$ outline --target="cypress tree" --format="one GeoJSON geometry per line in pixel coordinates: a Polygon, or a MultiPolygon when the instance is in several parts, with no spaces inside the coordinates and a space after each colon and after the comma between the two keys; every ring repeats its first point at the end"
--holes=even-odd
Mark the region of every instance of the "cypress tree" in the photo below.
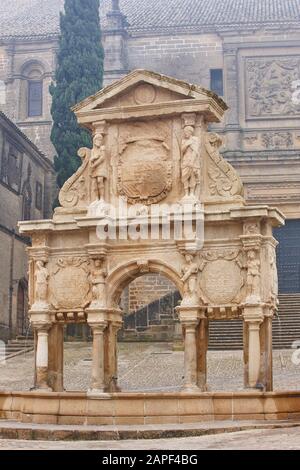
{"type": "Polygon", "coordinates": [[[60,20],[61,34],[59,44],[55,82],[51,84],[50,91],[53,100],[51,110],[53,121],[51,139],[57,154],[54,159],[55,168],[57,173],[57,182],[59,189],[64,183],[77,169],[80,163],[77,152],[80,147],[91,147],[92,140],[89,132],[79,127],[74,114],[70,109],[75,104],[102,88],[103,82],[103,64],[104,54],[101,42],[101,36],[99,12],[99,0],[65,0],[65,12],[61,13],[60,20]]]}

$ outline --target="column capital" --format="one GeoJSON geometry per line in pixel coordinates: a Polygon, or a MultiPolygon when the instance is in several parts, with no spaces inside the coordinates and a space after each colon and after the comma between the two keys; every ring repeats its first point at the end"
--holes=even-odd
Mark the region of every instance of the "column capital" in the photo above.
{"type": "Polygon", "coordinates": [[[31,322],[32,327],[39,332],[48,332],[51,328],[53,324],[50,322],[36,321],[32,321],[34,322],[31,322]]]}
{"type": "Polygon", "coordinates": [[[107,328],[108,324],[108,322],[104,321],[102,322],[94,323],[90,323],[89,326],[91,327],[93,334],[97,334],[99,331],[99,333],[103,333],[106,328],[107,328]]]}
{"type": "Polygon", "coordinates": [[[194,323],[198,326],[199,321],[206,318],[206,313],[207,307],[203,306],[180,306],[176,308],[176,312],[178,313],[180,321],[183,325],[187,325],[189,323],[194,323]]]}
{"type": "Polygon", "coordinates": [[[99,324],[107,323],[109,314],[109,310],[106,308],[88,308],[86,309],[87,317],[87,322],[92,328],[94,324],[95,325],[97,326],[99,324]]]}

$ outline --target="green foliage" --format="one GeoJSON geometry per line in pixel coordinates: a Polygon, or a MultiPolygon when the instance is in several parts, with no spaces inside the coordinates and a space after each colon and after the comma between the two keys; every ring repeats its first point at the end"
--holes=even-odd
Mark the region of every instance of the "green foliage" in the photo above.
{"type": "Polygon", "coordinates": [[[103,87],[103,64],[104,54],[101,42],[101,35],[99,13],[99,0],[65,0],[65,13],[62,13],[60,18],[61,34],[57,59],[57,68],[55,76],[55,83],[51,84],[50,91],[53,100],[51,111],[53,122],[51,140],[56,150],[55,165],[58,186],[62,187],[64,183],[77,169],[80,163],[77,152],[80,147],[91,147],[91,137],[87,130],[79,128],[74,113],[69,109],[74,105],[88,96],[93,94],[103,87]]]}

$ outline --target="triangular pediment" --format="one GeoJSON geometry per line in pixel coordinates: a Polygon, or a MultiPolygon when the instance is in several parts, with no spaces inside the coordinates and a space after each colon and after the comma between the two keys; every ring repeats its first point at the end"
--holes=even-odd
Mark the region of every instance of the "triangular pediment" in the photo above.
{"type": "Polygon", "coordinates": [[[100,109],[117,108],[129,106],[149,105],[155,103],[160,103],[178,101],[182,100],[205,99],[212,96],[225,110],[227,107],[223,100],[213,93],[200,86],[192,85],[187,82],[144,70],[136,70],[121,79],[115,82],[77,104],[72,110],[76,113],[82,113],[100,109]]]}

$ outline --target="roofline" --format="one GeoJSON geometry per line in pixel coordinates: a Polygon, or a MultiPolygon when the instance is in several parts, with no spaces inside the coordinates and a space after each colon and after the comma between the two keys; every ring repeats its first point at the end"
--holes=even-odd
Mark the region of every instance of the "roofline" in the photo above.
{"type": "Polygon", "coordinates": [[[95,94],[88,97],[81,101],[71,108],[72,111],[76,113],[83,107],[86,106],[99,98],[120,85],[127,82],[129,78],[133,78],[135,76],[142,75],[151,77],[155,78],[159,80],[164,80],[172,83],[175,85],[183,87],[190,91],[194,91],[206,94],[206,95],[215,99],[223,110],[225,111],[229,109],[228,106],[223,99],[213,92],[205,88],[198,85],[188,83],[188,82],[181,80],[165,75],[143,69],[135,69],[124,77],[118,80],[113,82],[100,90],[95,94]]]}
{"type": "MultiPolygon", "coordinates": [[[[181,34],[196,33],[216,33],[225,31],[250,30],[258,30],[262,28],[273,29],[280,29],[283,27],[287,28],[292,27],[296,29],[300,29],[300,24],[299,20],[286,20],[274,21],[270,20],[270,21],[240,23],[242,22],[235,23],[205,24],[187,25],[180,24],[176,25],[156,27],[156,25],[144,27],[130,26],[130,23],[125,30],[134,37],[135,36],[140,36],[144,34],[148,35],[167,34],[174,32],[181,34]]],[[[58,40],[60,36],[60,30],[58,30],[47,33],[19,35],[21,34],[1,35],[0,33],[0,41],[14,40],[18,41],[29,40],[47,39],[54,40],[58,40]]],[[[112,29],[103,25],[102,30],[103,35],[108,35],[112,29]]]]}
{"type": "Polygon", "coordinates": [[[0,110],[0,119],[3,119],[7,125],[13,129],[19,136],[20,137],[31,147],[41,160],[44,165],[45,163],[48,168],[54,169],[54,165],[42,151],[22,132],[20,128],[7,117],[4,112],[0,110]]]}

